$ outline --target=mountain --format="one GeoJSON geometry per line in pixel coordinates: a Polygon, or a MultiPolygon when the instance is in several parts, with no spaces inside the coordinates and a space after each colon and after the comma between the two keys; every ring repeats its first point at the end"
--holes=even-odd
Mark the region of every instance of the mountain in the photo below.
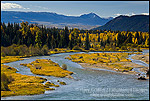
{"type": "Polygon", "coordinates": [[[65,25],[69,24],[70,26],[70,24],[83,25],[89,25],[93,26],[98,25],[103,25],[112,19],[113,18],[105,19],[107,18],[102,18],[97,15],[94,13],[84,14],[80,16],[69,16],[61,15],[56,13],[44,12],[26,12],[10,11],[1,11],[1,21],[6,23],[9,22],[14,22],[19,23],[23,21],[28,21],[30,23],[34,23],[50,25],[52,24],[65,25]]]}
{"type": "Polygon", "coordinates": [[[101,30],[99,29],[103,30],[107,29],[105,30],[110,30],[110,29],[114,31],[118,31],[116,30],[123,31],[136,31],[149,32],[149,15],[138,15],[130,16],[126,16],[120,15],[122,16],[119,16],[111,20],[104,25],[93,29],[94,30],[101,30]]]}

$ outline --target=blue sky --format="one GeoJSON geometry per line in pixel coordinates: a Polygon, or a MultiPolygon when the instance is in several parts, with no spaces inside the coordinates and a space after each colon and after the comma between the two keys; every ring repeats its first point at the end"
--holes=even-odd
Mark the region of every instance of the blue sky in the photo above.
{"type": "Polygon", "coordinates": [[[44,12],[54,12],[60,14],[72,16],[79,16],[83,14],[86,14],[91,12],[95,13],[101,17],[115,17],[121,15],[127,15],[144,14],[149,14],[149,1],[1,1],[1,10],[4,11],[27,11],[44,12]]]}

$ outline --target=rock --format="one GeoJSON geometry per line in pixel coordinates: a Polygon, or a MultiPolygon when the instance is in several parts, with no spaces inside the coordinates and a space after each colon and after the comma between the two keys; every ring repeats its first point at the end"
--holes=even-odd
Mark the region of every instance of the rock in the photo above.
{"type": "Polygon", "coordinates": [[[149,68],[146,73],[146,76],[149,77],[149,68]]]}
{"type": "Polygon", "coordinates": [[[6,68],[9,69],[13,69],[10,67],[6,68]]]}
{"type": "Polygon", "coordinates": [[[67,65],[65,64],[63,64],[62,67],[63,70],[67,70],[67,65]]]}
{"type": "Polygon", "coordinates": [[[36,69],[41,69],[41,67],[36,67],[36,69]]]}
{"type": "Polygon", "coordinates": [[[138,77],[138,80],[148,80],[144,77],[146,76],[142,76],[138,77]]]}
{"type": "Polygon", "coordinates": [[[139,73],[137,74],[139,77],[141,73],[139,73]]]}
{"type": "Polygon", "coordinates": [[[127,70],[123,70],[122,72],[129,72],[127,70]]]}

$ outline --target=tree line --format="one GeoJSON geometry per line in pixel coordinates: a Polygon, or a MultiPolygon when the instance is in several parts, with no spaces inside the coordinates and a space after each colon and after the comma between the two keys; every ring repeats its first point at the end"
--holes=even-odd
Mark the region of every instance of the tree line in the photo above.
{"type": "MultiPolygon", "coordinates": [[[[80,30],[76,28],[68,29],[68,27],[63,28],[65,29],[54,28],[56,27],[50,28],[46,28],[44,25],[40,26],[36,24],[29,24],[28,22],[16,23],[8,23],[6,24],[1,22],[1,47],[9,47],[14,44],[19,46],[20,45],[22,45],[22,47],[32,48],[36,48],[40,50],[44,47],[44,49],[66,48],[73,49],[75,48],[73,47],[79,47],[88,50],[91,48],[99,48],[103,49],[108,47],[111,48],[115,49],[117,47],[124,49],[128,47],[128,46],[133,47],[149,47],[149,32],[139,32],[119,31],[115,31],[107,30],[109,31],[103,30],[80,30]]],[[[44,54],[46,53],[42,53],[40,54],[44,54]]],[[[15,55],[19,55],[19,52],[18,54],[15,55]]]]}

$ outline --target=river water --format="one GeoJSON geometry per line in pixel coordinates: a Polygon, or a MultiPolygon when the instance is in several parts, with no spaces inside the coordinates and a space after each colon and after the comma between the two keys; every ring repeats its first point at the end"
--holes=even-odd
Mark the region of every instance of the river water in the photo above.
{"type": "MultiPolygon", "coordinates": [[[[99,69],[86,69],[79,65],[79,64],[75,63],[70,60],[64,59],[65,57],[75,53],[62,53],[58,54],[54,54],[49,56],[42,56],[30,57],[29,59],[25,59],[25,60],[8,63],[4,64],[16,68],[20,74],[26,75],[39,76],[37,75],[31,73],[29,68],[27,67],[21,66],[20,63],[29,63],[37,59],[50,59],[55,62],[59,64],[61,66],[62,64],[66,64],[68,68],[66,68],[70,71],[72,71],[76,74],[71,75],[75,78],[74,79],[66,78],[59,78],[51,76],[40,76],[41,77],[47,78],[47,80],[56,83],[54,84],[58,84],[57,80],[64,81],[68,85],[61,85],[53,91],[47,91],[46,90],[44,94],[36,95],[17,96],[5,97],[1,97],[1,100],[148,100],[149,98],[149,80],[143,80],[145,81],[137,80],[137,75],[131,75],[123,74],[109,70],[99,69]]],[[[144,63],[139,61],[131,60],[135,63],[138,63],[142,65],[147,65],[144,63]]],[[[144,50],[143,54],[149,52],[149,50],[144,50]]],[[[85,53],[83,52],[78,52],[81,53],[85,53]]]]}

